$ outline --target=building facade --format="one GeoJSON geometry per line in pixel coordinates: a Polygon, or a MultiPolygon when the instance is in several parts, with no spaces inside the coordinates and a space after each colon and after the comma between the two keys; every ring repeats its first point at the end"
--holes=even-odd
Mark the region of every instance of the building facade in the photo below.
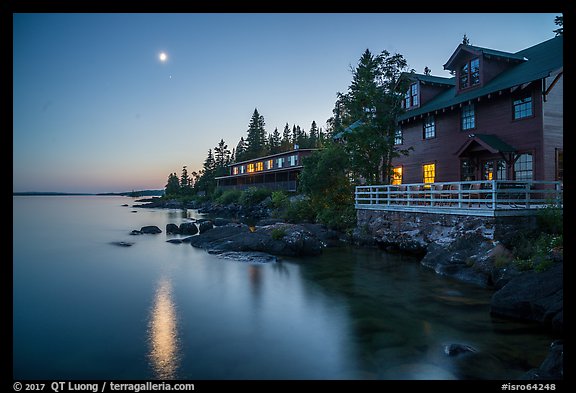
{"type": "Polygon", "coordinates": [[[253,187],[263,188],[275,190],[296,191],[298,183],[298,177],[303,168],[303,158],[311,154],[318,149],[294,149],[294,150],[235,163],[229,165],[229,175],[216,178],[218,187],[225,190],[230,189],[237,189],[241,190],[253,187]]]}
{"type": "Polygon", "coordinates": [[[514,54],[465,44],[459,45],[443,68],[454,72],[454,77],[446,78],[405,72],[401,78],[408,78],[410,85],[403,99],[403,107],[407,110],[399,117],[395,144],[402,149],[413,148],[409,155],[395,158],[392,162],[394,169],[393,184],[426,183],[473,180],[563,180],[563,37],[559,36],[514,54]]]}

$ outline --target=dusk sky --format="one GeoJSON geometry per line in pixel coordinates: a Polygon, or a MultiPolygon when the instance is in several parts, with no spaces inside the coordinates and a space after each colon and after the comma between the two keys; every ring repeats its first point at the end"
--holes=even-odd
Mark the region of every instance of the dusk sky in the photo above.
{"type": "Polygon", "coordinates": [[[561,13],[475,14],[344,14],[47,14],[13,14],[13,191],[111,192],[164,188],[169,174],[174,171],[179,175],[184,165],[191,171],[200,169],[209,149],[223,139],[231,150],[246,133],[255,107],[264,118],[267,133],[295,124],[308,131],[313,120],[324,130],[333,110],[337,92],[346,92],[352,78],[351,70],[367,48],[375,55],[383,50],[403,55],[410,67],[421,73],[427,65],[435,76],[450,76],[443,66],[466,34],[473,45],[511,52],[516,52],[554,37],[554,18],[561,13]],[[161,62],[160,53],[166,53],[166,60],[161,62]]]}

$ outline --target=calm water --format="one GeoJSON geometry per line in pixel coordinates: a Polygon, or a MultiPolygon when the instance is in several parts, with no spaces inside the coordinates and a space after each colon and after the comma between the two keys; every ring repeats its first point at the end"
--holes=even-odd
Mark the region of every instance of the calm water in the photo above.
{"type": "Polygon", "coordinates": [[[321,257],[266,264],[251,264],[224,260],[188,245],[165,243],[171,234],[130,236],[128,232],[146,225],[156,225],[164,231],[167,223],[179,224],[195,216],[195,211],[132,209],[132,198],[118,197],[13,197],[13,274],[14,378],[19,379],[507,379],[517,377],[543,360],[552,339],[531,325],[490,318],[488,311],[492,292],[441,277],[421,267],[416,260],[375,250],[343,249],[326,251],[321,257]],[[445,344],[458,343],[474,346],[478,352],[470,356],[451,358],[443,354],[445,344]],[[120,241],[134,242],[133,247],[121,247],[110,243],[120,241]]]}

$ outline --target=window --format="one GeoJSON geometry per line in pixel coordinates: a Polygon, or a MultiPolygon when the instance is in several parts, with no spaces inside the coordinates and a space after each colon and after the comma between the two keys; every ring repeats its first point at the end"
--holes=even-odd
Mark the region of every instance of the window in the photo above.
{"type": "Polygon", "coordinates": [[[461,124],[462,130],[467,130],[475,128],[475,121],[474,104],[470,104],[462,107],[461,120],[461,124]]]}
{"type": "Polygon", "coordinates": [[[559,181],[563,181],[563,149],[556,149],[556,180],[559,181]]]}
{"type": "Polygon", "coordinates": [[[245,173],[245,166],[243,165],[241,166],[240,167],[240,172],[241,174],[245,173]]]}
{"type": "Polygon", "coordinates": [[[408,90],[405,95],[404,104],[404,108],[408,108],[419,105],[418,84],[416,83],[412,83],[414,84],[411,84],[408,90]]]}
{"type": "Polygon", "coordinates": [[[284,163],[285,158],[283,157],[277,159],[277,166],[278,168],[282,168],[284,163]]]}
{"type": "Polygon", "coordinates": [[[434,183],[435,177],[435,165],[436,164],[433,163],[429,164],[424,164],[423,167],[423,182],[426,183],[434,183]]]}
{"type": "Polygon", "coordinates": [[[270,159],[266,161],[266,169],[273,169],[274,162],[273,159],[270,159]]]}
{"type": "Polygon", "coordinates": [[[233,166],[233,175],[237,175],[239,172],[239,167],[235,166],[234,168],[233,166]]]}
{"type": "Polygon", "coordinates": [[[475,58],[465,64],[460,68],[459,73],[459,85],[460,89],[463,89],[480,84],[480,69],[479,58],[475,58]]]}
{"type": "Polygon", "coordinates": [[[251,164],[247,164],[247,172],[249,173],[253,173],[254,171],[254,163],[249,163],[251,164]]]}
{"type": "Polygon", "coordinates": [[[391,184],[394,185],[398,185],[402,184],[402,167],[400,166],[393,168],[392,180],[391,184]]]}
{"type": "Polygon", "coordinates": [[[533,113],[532,108],[532,98],[530,94],[527,95],[513,101],[513,111],[515,120],[524,118],[531,117],[533,113]]]}
{"type": "Polygon", "coordinates": [[[297,155],[293,155],[289,157],[290,161],[290,166],[294,166],[297,165],[298,161],[298,157],[297,155]]]}
{"type": "Polygon", "coordinates": [[[472,181],[476,180],[473,162],[469,159],[463,159],[461,162],[461,181],[472,181]]]}
{"type": "Polygon", "coordinates": [[[403,132],[401,128],[398,128],[395,133],[394,142],[395,145],[399,145],[403,144],[403,132]]]}
{"type": "Polygon", "coordinates": [[[533,176],[533,161],[532,154],[528,153],[520,154],[514,164],[514,176],[515,180],[532,180],[533,176]]]}
{"type": "Polygon", "coordinates": [[[264,166],[263,162],[257,162],[256,165],[256,171],[262,171],[263,169],[263,164],[264,166]]]}
{"type": "Polygon", "coordinates": [[[470,81],[472,86],[476,85],[480,83],[480,70],[479,59],[477,58],[470,61],[470,81]]]}
{"type": "Polygon", "coordinates": [[[483,163],[483,167],[482,180],[507,180],[506,169],[506,162],[503,160],[491,160],[483,163]]]}
{"type": "Polygon", "coordinates": [[[434,116],[431,115],[426,118],[424,122],[424,126],[423,135],[424,139],[430,139],[435,138],[435,121],[434,116]]]}

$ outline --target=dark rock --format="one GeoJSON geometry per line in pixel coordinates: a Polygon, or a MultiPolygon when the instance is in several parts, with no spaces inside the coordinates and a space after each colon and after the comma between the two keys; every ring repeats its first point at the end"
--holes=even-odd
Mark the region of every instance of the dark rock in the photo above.
{"type": "Polygon", "coordinates": [[[181,238],[182,243],[190,243],[192,238],[192,236],[187,236],[189,237],[181,238]]]}
{"type": "Polygon", "coordinates": [[[131,213],[136,213],[139,211],[133,210],[132,209],[131,213]]]}
{"type": "Polygon", "coordinates": [[[142,233],[149,234],[155,234],[162,233],[161,229],[156,226],[145,226],[140,229],[141,234],[142,233]]]}
{"type": "Polygon", "coordinates": [[[320,240],[301,226],[290,224],[282,224],[256,228],[255,232],[251,232],[248,226],[243,224],[237,225],[230,224],[225,226],[217,227],[191,238],[191,245],[217,253],[233,251],[252,251],[263,252],[274,255],[296,256],[317,255],[321,253],[324,246],[320,240]]]}
{"type": "Polygon", "coordinates": [[[214,228],[212,221],[208,220],[200,222],[199,227],[199,233],[202,234],[214,228]]]}
{"type": "Polygon", "coordinates": [[[181,232],[180,228],[175,224],[171,223],[170,223],[166,225],[166,233],[169,234],[180,234],[181,232]]]}
{"type": "Polygon", "coordinates": [[[123,204],[120,206],[126,207],[130,205],[127,204],[123,204]]]}
{"type": "Polygon", "coordinates": [[[559,330],[563,329],[563,263],[556,263],[546,271],[540,272],[530,271],[513,278],[492,296],[490,310],[492,314],[511,318],[536,321],[559,330]]]}
{"type": "Polygon", "coordinates": [[[130,233],[130,235],[141,235],[142,233],[141,231],[137,230],[132,230],[130,233]]]}
{"type": "Polygon", "coordinates": [[[221,226],[226,225],[232,222],[230,219],[220,218],[215,218],[213,221],[213,225],[216,226],[221,226]]]}
{"type": "Polygon", "coordinates": [[[551,345],[547,356],[540,366],[527,372],[519,379],[538,380],[559,380],[563,379],[563,341],[554,341],[551,345]]]}
{"type": "Polygon", "coordinates": [[[453,241],[447,244],[438,242],[434,242],[428,245],[427,252],[421,262],[422,265],[433,269],[436,273],[452,277],[462,281],[473,283],[485,287],[490,287],[493,264],[491,260],[491,252],[495,246],[492,241],[475,232],[471,232],[458,237],[453,241]]]}
{"type": "Polygon", "coordinates": [[[452,343],[454,344],[449,344],[444,347],[444,353],[448,356],[457,356],[468,353],[472,353],[477,352],[477,350],[470,346],[463,344],[456,344],[452,343]]]}
{"type": "Polygon", "coordinates": [[[182,239],[176,238],[172,239],[170,239],[166,240],[166,242],[174,244],[180,244],[182,243],[182,239]]]}
{"type": "Polygon", "coordinates": [[[181,234],[186,235],[194,235],[198,233],[198,227],[192,222],[185,222],[180,224],[179,230],[181,234]]]}
{"type": "Polygon", "coordinates": [[[129,247],[133,245],[135,243],[120,241],[116,242],[111,242],[111,244],[124,247],[129,247]]]}

